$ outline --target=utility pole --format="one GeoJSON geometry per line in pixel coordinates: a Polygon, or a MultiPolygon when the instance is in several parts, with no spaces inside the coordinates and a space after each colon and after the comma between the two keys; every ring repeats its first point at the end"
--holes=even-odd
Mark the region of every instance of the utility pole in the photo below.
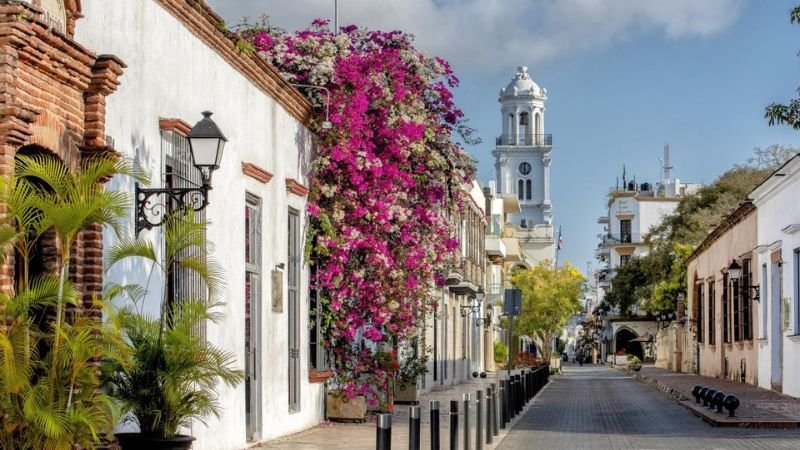
{"type": "Polygon", "coordinates": [[[334,15],[334,35],[338,35],[339,30],[338,21],[338,0],[334,0],[334,10],[335,8],[334,15]]]}

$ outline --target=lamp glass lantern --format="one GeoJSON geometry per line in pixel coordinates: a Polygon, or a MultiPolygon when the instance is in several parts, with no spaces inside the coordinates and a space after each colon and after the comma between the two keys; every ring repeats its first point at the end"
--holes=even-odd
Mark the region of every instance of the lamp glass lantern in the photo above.
{"type": "Polygon", "coordinates": [[[212,173],[219,168],[227,139],[213,120],[211,119],[212,113],[208,111],[202,113],[204,117],[193,127],[187,136],[189,143],[194,166],[201,171],[204,185],[210,185],[212,173]]]}
{"type": "Polygon", "coordinates": [[[741,275],[741,267],[737,262],[736,260],[733,260],[729,266],[728,268],[728,272],[729,276],[732,281],[737,281],[740,279],[741,275]]]}

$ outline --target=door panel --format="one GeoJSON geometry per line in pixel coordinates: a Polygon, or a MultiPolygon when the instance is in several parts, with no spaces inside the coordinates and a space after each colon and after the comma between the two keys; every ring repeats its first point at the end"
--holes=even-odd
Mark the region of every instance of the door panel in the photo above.
{"type": "Polygon", "coordinates": [[[300,313],[299,296],[300,274],[300,224],[299,215],[295,210],[290,210],[288,218],[288,244],[287,289],[288,323],[288,378],[289,412],[296,412],[300,410],[300,313]]]}
{"type": "Polygon", "coordinates": [[[771,284],[770,291],[772,295],[770,300],[771,312],[770,342],[771,346],[771,388],[782,393],[782,351],[783,331],[782,308],[782,281],[780,260],[781,256],[779,251],[771,256],[771,284]]]}

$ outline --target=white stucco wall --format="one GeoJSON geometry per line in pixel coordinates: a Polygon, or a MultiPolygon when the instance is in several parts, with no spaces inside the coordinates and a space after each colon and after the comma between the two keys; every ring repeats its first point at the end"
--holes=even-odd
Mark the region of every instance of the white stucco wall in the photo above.
{"type": "Polygon", "coordinates": [[[800,190],[800,160],[796,157],[780,170],[782,177],[774,176],[751,194],[757,209],[758,230],[757,265],[760,280],[766,264],[766,277],[760,284],[759,316],[763,318],[757,325],[758,349],[758,378],[760,386],[769,389],[778,387],[773,383],[774,373],[781,374],[782,392],[800,398],[800,338],[797,283],[797,270],[794,253],[800,246],[800,207],[797,202],[797,194],[800,190]],[[773,284],[773,273],[772,254],[780,250],[782,263],[778,268],[782,277],[781,292],[776,292],[777,286],[773,284]],[[788,311],[783,309],[785,301],[788,305],[788,311]],[[774,348],[777,342],[783,348],[774,348]],[[788,322],[789,327],[784,327],[784,321],[788,322]],[[776,342],[775,336],[781,336],[776,342]]]}
{"type": "MultiPolygon", "coordinates": [[[[244,368],[244,218],[245,196],[248,192],[262,199],[262,327],[259,345],[262,369],[258,378],[262,390],[262,439],[268,439],[296,432],[317,424],[322,418],[322,384],[308,384],[308,335],[306,326],[308,311],[308,269],[303,263],[300,299],[301,407],[298,413],[288,413],[287,377],[288,365],[288,309],[284,274],[284,312],[274,313],[271,309],[270,271],[280,263],[287,263],[287,215],[290,207],[303,213],[306,199],[287,193],[284,180],[287,176],[307,184],[305,173],[311,147],[311,135],[300,123],[198,39],[176,19],[151,0],[83,0],[84,18],[78,21],[76,39],[98,53],[113,53],[127,64],[119,89],[107,100],[107,134],[115,139],[117,150],[139,162],[149,173],[155,186],[160,185],[161,145],[159,118],[179,118],[193,125],[201,118],[200,111],[210,110],[215,113],[213,118],[229,140],[220,168],[214,175],[207,216],[211,222],[207,235],[215,245],[214,257],[223,265],[226,283],[223,324],[209,325],[207,333],[209,341],[235,353],[237,367],[244,368]],[[242,175],[242,162],[252,163],[271,172],[275,177],[265,185],[242,175]]],[[[245,389],[243,383],[234,389],[220,387],[221,419],[210,418],[208,426],[196,422],[190,431],[197,439],[195,449],[236,449],[245,446],[245,389]]],[[[148,272],[135,264],[110,273],[107,281],[143,282],[148,272]]],[[[162,281],[152,282],[149,311],[157,307],[162,281]]],[[[133,192],[132,181],[125,179],[114,179],[110,187],[133,192]]],[[[159,239],[158,231],[142,233],[146,239],[159,239]]],[[[114,240],[110,234],[106,236],[106,247],[114,240]]]]}

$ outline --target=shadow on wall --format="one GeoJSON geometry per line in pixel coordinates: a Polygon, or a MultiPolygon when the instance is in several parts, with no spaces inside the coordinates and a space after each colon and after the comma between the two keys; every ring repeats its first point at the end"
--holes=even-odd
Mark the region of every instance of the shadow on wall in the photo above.
{"type": "MultiPolygon", "coordinates": [[[[158,316],[164,282],[160,271],[156,270],[142,259],[138,258],[130,258],[116,264],[113,268],[106,270],[104,277],[104,284],[115,283],[123,285],[132,284],[138,284],[147,288],[148,293],[143,303],[134,305],[143,312],[154,316],[158,316]]],[[[122,238],[129,238],[134,236],[134,210],[135,206],[134,189],[135,180],[126,176],[116,176],[106,185],[109,190],[125,192],[130,197],[130,207],[127,221],[121,224],[122,236],[117,236],[112,229],[105,229],[103,242],[104,252],[104,267],[107,266],[107,251],[122,238]]],[[[160,184],[160,146],[158,158],[154,158],[155,152],[152,146],[147,143],[141,134],[133,134],[130,139],[130,147],[133,151],[133,164],[135,168],[142,170],[151,177],[151,185],[160,184]]],[[[140,238],[160,241],[160,231],[155,230],[142,232],[140,238]]],[[[121,297],[114,302],[118,306],[134,306],[130,298],[121,297]]],[[[156,245],[156,252],[161,253],[161,245],[156,245]]],[[[123,155],[130,158],[130,152],[122,151],[123,155]]]]}

